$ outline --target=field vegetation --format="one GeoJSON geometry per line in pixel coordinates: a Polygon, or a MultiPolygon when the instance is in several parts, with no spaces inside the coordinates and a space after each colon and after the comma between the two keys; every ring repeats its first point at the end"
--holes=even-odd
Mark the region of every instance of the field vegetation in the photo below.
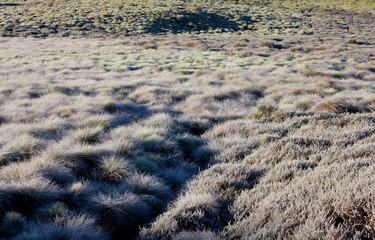
{"type": "Polygon", "coordinates": [[[103,33],[116,36],[145,34],[178,33],[187,32],[197,34],[207,33],[216,34],[222,33],[253,34],[304,34],[321,33],[334,24],[336,28],[347,28],[357,19],[352,15],[359,13],[368,17],[375,13],[375,3],[371,0],[350,1],[340,0],[329,1],[317,0],[312,1],[300,0],[242,0],[202,1],[194,0],[190,1],[178,0],[147,0],[143,1],[135,0],[80,0],[76,1],[58,0],[26,1],[20,0],[3,0],[0,4],[0,34],[4,36],[24,36],[45,37],[49,35],[68,36],[102,36],[103,33]]]}
{"type": "Polygon", "coordinates": [[[375,58],[374,1],[368,1],[210,1],[74,1],[4,1],[0,3],[0,92],[0,238],[16,240],[153,239],[194,240],[229,239],[375,239],[374,191],[375,123],[375,58]]]}

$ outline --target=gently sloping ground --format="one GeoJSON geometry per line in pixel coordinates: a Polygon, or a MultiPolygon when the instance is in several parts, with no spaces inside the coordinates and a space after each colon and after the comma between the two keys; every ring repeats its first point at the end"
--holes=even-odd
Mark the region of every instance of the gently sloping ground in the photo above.
{"type": "Polygon", "coordinates": [[[0,57],[0,147],[0,191],[1,237],[19,239],[35,236],[70,239],[134,238],[142,226],[140,238],[171,238],[178,239],[215,238],[269,238],[283,236],[297,239],[301,236],[327,234],[340,237],[373,236],[370,207],[371,193],[360,180],[369,176],[371,164],[374,119],[371,113],[375,107],[374,70],[374,39],[365,35],[350,36],[346,39],[314,36],[306,37],[275,37],[170,35],[161,37],[132,37],[114,40],[74,39],[40,39],[0,38],[2,53],[0,57]],[[306,203],[316,199],[311,209],[306,209],[306,203]],[[356,196],[346,198],[342,196],[345,191],[356,196]]]}
{"type": "MultiPolygon", "coordinates": [[[[43,64],[33,62],[33,74],[23,69],[28,63],[19,64],[6,60],[2,65],[1,86],[12,91],[1,91],[1,109],[2,123],[0,127],[1,142],[0,159],[0,193],[1,237],[16,239],[42,238],[47,239],[132,239],[138,234],[139,226],[149,222],[159,214],[187,181],[201,169],[205,168],[214,152],[206,146],[207,142],[199,136],[211,126],[207,120],[185,120],[170,113],[165,109],[158,110],[134,103],[131,99],[125,100],[127,93],[132,91],[132,85],[122,80],[112,80],[107,76],[108,82],[97,80],[80,80],[77,74],[79,66],[72,66],[74,74],[66,74],[74,79],[57,78],[58,74],[49,77],[45,75],[43,64]],[[80,83],[75,86],[68,83],[80,83]]],[[[31,49],[24,57],[31,57],[39,49],[31,49]]],[[[56,51],[56,45],[52,44],[46,51],[56,51]]],[[[64,71],[69,68],[65,64],[64,71]]]]}
{"type": "Polygon", "coordinates": [[[367,31],[367,25],[373,22],[374,4],[370,1],[344,1],[351,3],[335,4],[340,8],[334,9],[323,1],[239,1],[216,1],[148,0],[144,1],[134,0],[118,0],[114,1],[104,0],[82,0],[76,1],[54,0],[31,1],[3,0],[0,10],[0,35],[5,36],[24,36],[45,37],[50,35],[65,36],[120,36],[153,33],[182,33],[187,32],[196,34],[203,33],[217,34],[223,32],[241,34],[305,34],[320,33],[331,34],[338,31],[344,33],[352,32],[367,31]],[[363,13],[364,9],[368,11],[367,15],[363,13]]]}
{"type": "MultiPolygon", "coordinates": [[[[1,233],[3,237],[27,238],[33,236],[42,236],[49,239],[59,238],[76,239],[104,239],[110,236],[114,239],[131,239],[137,234],[139,225],[147,223],[161,211],[180,189],[183,184],[201,168],[205,168],[214,152],[206,146],[206,141],[195,135],[192,126],[203,132],[207,127],[205,122],[184,121],[162,113],[154,113],[144,107],[131,103],[126,104],[120,101],[104,99],[98,96],[65,96],[61,94],[51,93],[38,98],[7,96],[5,100],[9,106],[13,101],[14,113],[21,110],[25,114],[19,118],[10,116],[1,126],[1,144],[0,213],[3,218],[3,226],[1,233]],[[28,218],[19,231],[12,231],[18,221],[9,219],[14,217],[14,212],[28,218]],[[35,104],[41,112],[31,110],[35,104]],[[70,224],[77,224],[70,230],[70,224]],[[5,227],[7,221],[11,222],[5,227]]],[[[8,117],[3,108],[2,116],[8,117]]],[[[91,94],[97,93],[94,87],[91,94]]]]}
{"type": "Polygon", "coordinates": [[[142,231],[140,239],[180,239],[180,235],[185,235],[183,239],[206,238],[210,232],[218,239],[268,239],[283,238],[287,239],[316,238],[333,238],[337,239],[358,238],[374,238],[373,204],[374,192],[372,186],[373,159],[374,154],[375,120],[373,114],[340,115],[328,114],[314,114],[291,118],[279,123],[266,123],[255,120],[242,120],[230,121],[217,126],[206,134],[212,145],[231,152],[233,157],[229,160],[218,157],[218,163],[201,173],[189,184],[187,189],[149,228],[142,231]],[[241,145],[241,150],[246,149],[246,154],[237,147],[241,145]]]}

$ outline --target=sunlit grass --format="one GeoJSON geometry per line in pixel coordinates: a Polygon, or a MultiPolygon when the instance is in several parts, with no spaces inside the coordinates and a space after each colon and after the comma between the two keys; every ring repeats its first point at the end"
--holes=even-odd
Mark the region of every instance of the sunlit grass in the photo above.
{"type": "MultiPolygon", "coordinates": [[[[204,33],[218,34],[223,32],[238,33],[285,34],[310,33],[318,30],[308,26],[308,17],[303,11],[307,9],[332,9],[371,13],[375,13],[375,3],[369,0],[349,1],[337,0],[333,1],[279,0],[260,1],[255,0],[233,1],[217,1],[147,0],[143,1],[135,0],[126,1],[122,0],[111,1],[107,0],[84,0],[72,1],[56,0],[30,1],[4,0],[0,9],[0,34],[7,36],[46,36],[52,34],[58,34],[62,36],[77,35],[95,35],[103,33],[109,33],[115,35],[123,34],[164,33],[171,32],[175,33],[188,32],[197,34],[204,33]],[[290,12],[290,8],[295,8],[294,12],[290,12]]],[[[154,45],[148,43],[144,46],[153,49],[154,45]]]]}

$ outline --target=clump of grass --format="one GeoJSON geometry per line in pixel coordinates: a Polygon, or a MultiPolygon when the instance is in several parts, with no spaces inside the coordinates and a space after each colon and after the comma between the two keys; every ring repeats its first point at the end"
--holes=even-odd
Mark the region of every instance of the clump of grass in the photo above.
{"type": "Polygon", "coordinates": [[[299,45],[298,46],[294,46],[290,47],[290,51],[295,52],[304,50],[303,49],[303,47],[299,45]]]}
{"type": "Polygon", "coordinates": [[[116,184],[120,182],[131,175],[133,171],[132,168],[129,163],[122,158],[118,156],[111,156],[109,157],[104,157],[98,167],[96,171],[96,174],[100,180],[110,183],[116,184]]]}
{"type": "Polygon", "coordinates": [[[258,107],[257,105],[258,113],[255,113],[250,116],[251,118],[258,119],[267,118],[271,117],[275,110],[276,109],[272,106],[268,105],[259,105],[258,107]]]}
{"type": "Polygon", "coordinates": [[[205,209],[210,212],[212,212],[218,209],[219,205],[219,203],[217,197],[212,194],[208,193],[203,193],[201,194],[197,194],[193,196],[192,194],[188,194],[184,196],[182,196],[176,201],[175,205],[176,209],[181,210],[189,211],[193,211],[197,209],[205,209]]]}
{"type": "Polygon", "coordinates": [[[58,111],[56,111],[59,116],[65,118],[69,118],[75,114],[77,113],[76,109],[72,107],[68,107],[64,106],[65,107],[61,107],[56,110],[58,111]]]}
{"type": "Polygon", "coordinates": [[[334,50],[338,53],[340,53],[346,51],[345,47],[341,46],[339,46],[334,50]]]}
{"type": "Polygon", "coordinates": [[[160,129],[149,127],[141,127],[137,129],[136,130],[133,134],[143,142],[148,141],[154,139],[159,139],[164,138],[162,137],[166,135],[166,130],[162,129],[158,128],[160,129]]]}
{"type": "Polygon", "coordinates": [[[80,129],[74,132],[72,136],[73,141],[77,142],[78,143],[89,144],[93,144],[98,143],[101,141],[102,129],[101,127],[97,127],[93,128],[86,128],[80,129]]]}
{"type": "Polygon", "coordinates": [[[177,146],[176,142],[171,139],[167,138],[162,132],[156,132],[152,130],[148,132],[142,132],[140,136],[140,141],[145,151],[150,152],[158,153],[173,152],[177,152],[177,146]]]}
{"type": "Polygon", "coordinates": [[[39,177],[34,177],[34,178],[25,180],[9,182],[7,183],[1,182],[0,187],[0,192],[3,197],[3,199],[0,205],[0,211],[9,210],[15,210],[23,214],[29,214],[32,210],[36,208],[47,204],[51,202],[61,200],[63,196],[63,192],[61,188],[54,184],[49,180],[45,178],[39,177]]]}
{"type": "Polygon", "coordinates": [[[68,87],[56,85],[51,85],[53,86],[49,86],[49,88],[48,88],[50,92],[55,92],[62,93],[68,95],[70,95],[72,93],[72,89],[68,87]]]}
{"type": "Polygon", "coordinates": [[[161,173],[161,176],[163,179],[172,189],[177,190],[190,178],[190,175],[188,171],[181,167],[174,167],[176,168],[171,168],[167,169],[161,173]]]}
{"type": "Polygon", "coordinates": [[[303,174],[303,171],[307,171],[312,169],[317,166],[316,165],[316,164],[310,162],[304,161],[299,161],[295,163],[287,163],[289,162],[279,164],[266,175],[262,180],[264,182],[276,184],[280,182],[286,182],[290,181],[294,178],[303,174]]]}
{"type": "Polygon", "coordinates": [[[33,155],[35,155],[39,150],[43,148],[44,144],[39,140],[28,135],[22,135],[14,140],[3,147],[0,156],[0,165],[2,165],[6,164],[10,162],[21,161],[25,159],[29,158],[33,155]]]}
{"type": "Polygon", "coordinates": [[[308,110],[311,106],[310,105],[308,102],[301,102],[297,103],[296,107],[299,109],[300,109],[304,111],[308,110]]]}
{"type": "Polygon", "coordinates": [[[366,106],[367,107],[368,107],[370,111],[374,111],[375,109],[375,97],[371,97],[367,98],[364,102],[364,103],[366,106]]]}
{"type": "Polygon", "coordinates": [[[312,77],[317,76],[321,73],[319,71],[315,69],[309,64],[305,64],[303,69],[301,71],[302,74],[307,77],[312,77]]]}
{"type": "Polygon", "coordinates": [[[10,211],[12,212],[7,212],[3,218],[2,218],[0,227],[0,231],[8,237],[13,236],[17,234],[22,231],[26,223],[26,218],[20,214],[16,212],[14,212],[10,211]]]}
{"type": "Polygon", "coordinates": [[[134,173],[130,178],[126,179],[126,187],[127,187],[133,192],[139,194],[146,194],[153,195],[161,199],[167,199],[171,196],[171,192],[168,186],[163,182],[159,179],[154,176],[134,173]]]}
{"type": "Polygon", "coordinates": [[[150,127],[166,129],[170,129],[172,128],[174,124],[174,120],[168,114],[162,113],[160,114],[156,114],[149,118],[145,121],[143,123],[145,126],[150,127]]]}
{"type": "Polygon", "coordinates": [[[197,239],[206,240],[221,240],[226,239],[221,237],[220,236],[220,235],[211,231],[207,231],[207,230],[205,231],[183,231],[178,234],[173,238],[176,240],[193,240],[197,239]]]}
{"type": "Polygon", "coordinates": [[[243,52],[239,53],[239,57],[244,58],[252,56],[254,54],[250,51],[241,51],[243,52]]]}
{"type": "Polygon", "coordinates": [[[39,175],[38,172],[40,172],[41,168],[40,164],[36,164],[36,161],[31,161],[27,163],[28,164],[21,162],[11,163],[1,168],[0,173],[0,177],[1,181],[7,182],[18,181],[28,180],[33,178],[34,177],[39,175]]]}
{"type": "Polygon", "coordinates": [[[141,236],[147,239],[171,237],[177,233],[183,231],[193,231],[199,229],[211,229],[217,224],[219,208],[220,208],[220,204],[215,196],[209,193],[200,193],[189,193],[178,198],[171,209],[160,216],[152,225],[150,229],[145,229],[141,232],[141,236]]]}
{"type": "Polygon", "coordinates": [[[213,157],[215,156],[216,152],[215,150],[210,148],[211,147],[204,146],[196,148],[193,152],[192,150],[191,156],[190,158],[192,162],[199,165],[200,166],[204,166],[212,161],[213,157]]]}
{"type": "Polygon", "coordinates": [[[111,146],[115,151],[118,156],[126,157],[130,157],[136,155],[139,150],[138,148],[139,146],[138,142],[134,139],[131,139],[131,137],[127,138],[112,139],[109,143],[111,146]]]}
{"type": "Polygon", "coordinates": [[[205,98],[208,100],[212,99],[213,100],[217,101],[221,101],[233,99],[237,99],[240,98],[241,94],[239,91],[233,90],[223,90],[225,91],[216,92],[212,94],[207,95],[205,98]]]}
{"type": "Polygon", "coordinates": [[[261,48],[262,47],[274,48],[275,46],[275,44],[273,42],[269,41],[262,41],[260,44],[261,48]]]}
{"type": "Polygon", "coordinates": [[[152,225],[152,230],[151,230],[147,228],[143,228],[140,233],[140,239],[148,240],[158,238],[165,238],[166,236],[170,237],[176,234],[179,230],[178,224],[176,220],[174,218],[170,218],[169,216],[162,215],[158,217],[158,221],[154,222],[152,225]]]}
{"type": "Polygon", "coordinates": [[[184,196],[180,196],[176,201],[174,205],[174,209],[161,216],[152,226],[148,233],[153,237],[160,235],[163,236],[170,231],[173,231],[174,228],[176,232],[185,230],[190,231],[200,229],[210,229],[214,228],[218,223],[217,221],[219,216],[218,215],[220,207],[220,204],[217,198],[213,195],[209,193],[197,193],[192,194],[188,194],[184,196]],[[164,226],[164,224],[157,221],[163,221],[167,223],[172,222],[170,223],[176,222],[168,226],[164,226]]]}
{"type": "Polygon", "coordinates": [[[244,42],[240,41],[236,42],[235,42],[233,46],[237,48],[240,48],[245,46],[244,42]]]}
{"type": "Polygon", "coordinates": [[[18,234],[14,239],[20,240],[31,239],[63,239],[82,240],[86,239],[99,240],[106,240],[110,237],[99,227],[94,219],[84,215],[73,217],[68,220],[64,223],[54,222],[42,223],[38,222],[34,222],[26,225],[24,231],[18,234]]]}
{"type": "Polygon", "coordinates": [[[56,221],[60,223],[58,224],[63,224],[65,223],[70,219],[71,213],[65,204],[61,202],[58,202],[36,209],[33,215],[34,215],[37,220],[41,222],[51,222],[56,221]]]}
{"type": "Polygon", "coordinates": [[[36,158],[26,162],[18,162],[9,164],[1,169],[1,175],[0,179],[6,181],[20,181],[32,179],[34,177],[40,176],[49,179],[53,182],[57,184],[65,184],[73,182],[76,178],[70,169],[59,164],[51,162],[44,162],[44,159],[36,158]]]}
{"type": "Polygon", "coordinates": [[[90,201],[91,201],[92,209],[96,214],[99,218],[99,223],[104,227],[108,229],[112,232],[113,237],[123,237],[126,235],[127,240],[134,237],[137,232],[137,227],[140,225],[145,223],[149,217],[150,207],[136,195],[128,192],[124,193],[116,192],[111,193],[107,194],[100,193],[92,197],[90,201]]]}
{"type": "Polygon", "coordinates": [[[185,44],[185,46],[192,48],[200,48],[203,46],[197,41],[186,41],[185,44]]]}
{"type": "Polygon", "coordinates": [[[336,113],[343,113],[348,112],[353,113],[361,111],[361,109],[351,103],[346,99],[342,98],[334,98],[332,99],[326,99],[314,106],[314,110],[317,111],[324,111],[336,113]]]}
{"type": "Polygon", "coordinates": [[[143,48],[148,49],[157,49],[157,45],[154,43],[152,43],[148,42],[150,43],[145,43],[143,46],[143,48]]]}
{"type": "Polygon", "coordinates": [[[87,200],[97,191],[98,187],[95,186],[92,182],[86,181],[80,181],[73,183],[69,186],[68,187],[66,193],[65,193],[68,199],[69,204],[75,207],[79,207],[85,204],[86,204],[87,200]]]}
{"type": "Polygon", "coordinates": [[[110,117],[109,117],[105,115],[97,115],[99,116],[94,116],[89,118],[87,121],[88,128],[89,127],[94,127],[92,128],[99,127],[105,130],[109,130],[112,126],[111,125],[110,117]]]}

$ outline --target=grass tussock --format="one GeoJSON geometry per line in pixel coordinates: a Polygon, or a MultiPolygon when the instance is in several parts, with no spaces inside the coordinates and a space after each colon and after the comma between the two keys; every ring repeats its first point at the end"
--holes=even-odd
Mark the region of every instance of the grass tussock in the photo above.
{"type": "Polygon", "coordinates": [[[85,144],[94,144],[100,142],[100,136],[102,129],[99,127],[95,128],[91,128],[93,129],[88,128],[84,129],[81,129],[75,132],[72,137],[74,142],[85,144]]]}
{"type": "Polygon", "coordinates": [[[0,228],[3,235],[4,235],[7,237],[13,236],[20,232],[24,229],[26,222],[26,221],[25,217],[20,214],[16,212],[7,212],[3,218],[2,221],[1,228],[0,228]]]}
{"type": "Polygon", "coordinates": [[[137,232],[137,226],[145,223],[149,217],[150,207],[135,194],[126,192],[124,193],[116,192],[112,192],[114,193],[106,194],[100,193],[92,198],[91,201],[93,211],[97,213],[100,218],[101,225],[110,230],[113,235],[118,237],[126,235],[130,240],[137,232]]]}
{"type": "Polygon", "coordinates": [[[98,168],[97,173],[98,177],[103,181],[111,183],[118,183],[122,181],[124,179],[132,175],[132,166],[122,158],[114,156],[110,157],[108,157],[104,158],[98,168]]]}

